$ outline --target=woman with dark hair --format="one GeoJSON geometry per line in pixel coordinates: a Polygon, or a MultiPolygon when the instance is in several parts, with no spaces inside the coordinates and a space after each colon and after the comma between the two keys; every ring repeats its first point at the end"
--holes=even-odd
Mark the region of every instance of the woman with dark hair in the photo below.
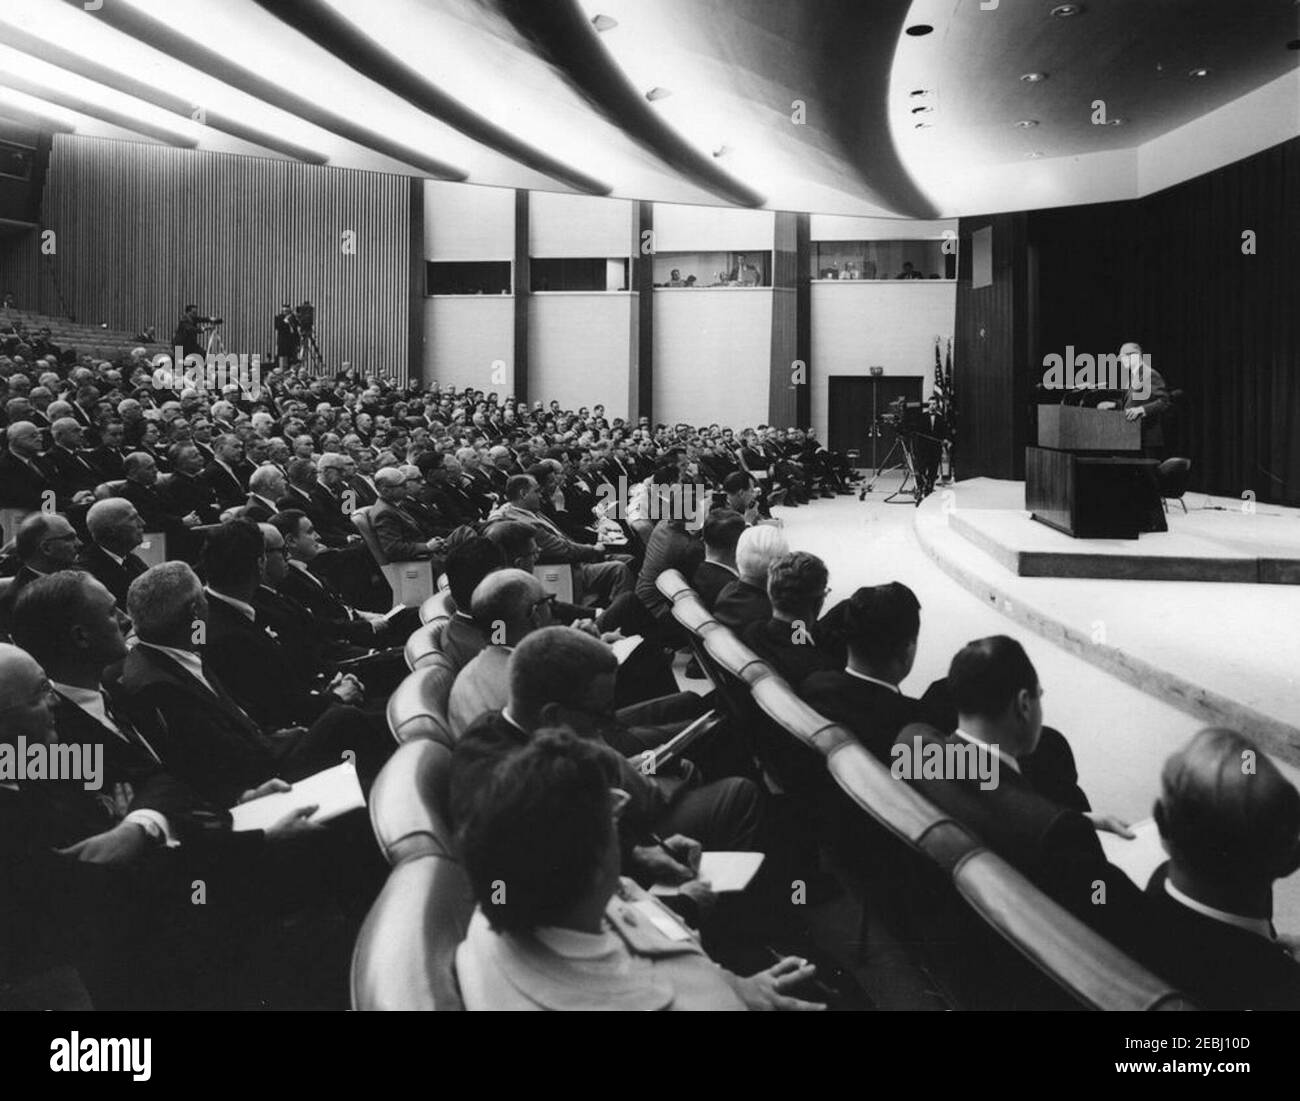
{"type": "MultiPolygon", "coordinates": [[[[478,905],[456,957],[457,978],[467,1010],[663,1010],[822,1009],[784,993],[813,977],[816,968],[792,956],[747,979],[719,967],[702,950],[695,935],[669,910],[620,873],[621,857],[617,821],[630,796],[616,786],[617,776],[597,746],[566,730],[539,731],[527,745],[504,758],[463,804],[471,807],[459,831],[462,854],[478,905]]],[[[465,793],[453,793],[453,802],[465,800],[465,793]]]]}

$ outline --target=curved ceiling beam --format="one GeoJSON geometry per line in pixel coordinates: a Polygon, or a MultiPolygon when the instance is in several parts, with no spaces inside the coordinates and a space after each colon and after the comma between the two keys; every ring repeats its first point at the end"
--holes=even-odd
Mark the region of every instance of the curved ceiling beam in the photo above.
{"type": "MultiPolygon", "coordinates": [[[[200,44],[155,19],[121,3],[102,4],[91,16],[171,57],[260,100],[357,144],[411,166],[436,179],[461,182],[468,178],[465,172],[357,124],[230,61],[223,55],[200,44]]],[[[64,0],[73,7],[84,11],[81,0],[64,0]]]]}
{"type": "MultiPolygon", "coordinates": [[[[0,43],[81,77],[96,82],[180,116],[192,119],[196,104],[117,71],[111,67],[91,60],[4,22],[0,21],[0,43]]],[[[217,113],[203,110],[200,124],[222,131],[247,142],[307,163],[322,165],[328,160],[324,155],[288,142],[217,113]]]]}
{"type": "Polygon", "coordinates": [[[41,132],[54,133],[75,133],[75,126],[70,123],[56,119],[51,116],[31,111],[0,99],[0,118],[21,124],[41,132]]]}
{"type": "Polygon", "coordinates": [[[362,75],[473,140],[567,186],[592,195],[608,195],[611,187],[556,159],[509,133],[439,88],[321,0],[255,0],[260,6],[362,75]]]}
{"type": "Polygon", "coordinates": [[[765,197],[721,170],[712,159],[701,154],[660,118],[606,50],[577,1],[494,0],[494,6],[533,46],[539,55],[562,72],[596,110],[692,183],[733,204],[746,207],[761,207],[765,197]]]}
{"type": "Polygon", "coordinates": [[[30,96],[151,138],[164,143],[186,148],[196,148],[198,142],[178,132],[159,127],[98,105],[72,94],[53,89],[7,72],[0,71],[0,86],[5,86],[30,96]]]}

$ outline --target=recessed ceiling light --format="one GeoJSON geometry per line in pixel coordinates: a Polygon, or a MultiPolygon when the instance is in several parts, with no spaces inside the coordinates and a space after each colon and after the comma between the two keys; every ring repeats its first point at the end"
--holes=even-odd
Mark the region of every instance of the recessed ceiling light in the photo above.
{"type": "Polygon", "coordinates": [[[934,111],[934,107],[927,105],[923,105],[921,106],[913,107],[910,113],[915,114],[930,113],[934,111]]]}
{"type": "Polygon", "coordinates": [[[931,95],[933,91],[926,89],[916,89],[909,93],[911,97],[919,97],[931,95]]]}
{"type": "Polygon", "coordinates": [[[670,90],[659,86],[656,86],[645,93],[647,100],[652,101],[656,101],[667,97],[672,94],[670,90]]]}
{"type": "Polygon", "coordinates": [[[933,128],[933,124],[928,122],[918,122],[914,124],[914,128],[919,130],[924,129],[928,129],[933,128]]]}
{"type": "Polygon", "coordinates": [[[1127,120],[1122,117],[1116,117],[1107,120],[1105,125],[1114,126],[1122,126],[1126,124],[1127,120]]]}
{"type": "Polygon", "coordinates": [[[721,158],[727,155],[731,152],[730,148],[724,144],[715,149],[712,153],[713,158],[721,158]]]}
{"type": "Polygon", "coordinates": [[[1064,3],[1053,7],[1050,11],[1050,15],[1060,18],[1066,18],[1081,14],[1084,10],[1082,4],[1072,3],[1064,3]]]}
{"type": "Polygon", "coordinates": [[[598,14],[592,18],[592,23],[596,31],[603,32],[610,30],[618,26],[618,21],[609,16],[602,14],[598,14]]]}
{"type": "Polygon", "coordinates": [[[1039,125],[1038,120],[1030,119],[1023,119],[1015,122],[1015,126],[1018,128],[1027,129],[1035,127],[1039,125]]]}
{"type": "Polygon", "coordinates": [[[926,24],[916,24],[906,28],[905,33],[910,36],[919,37],[927,35],[933,32],[933,26],[926,24]]]}
{"type": "Polygon", "coordinates": [[[1199,67],[1189,70],[1188,75],[1193,78],[1203,78],[1209,75],[1211,71],[1209,68],[1203,67],[1199,67]]]}
{"type": "Polygon", "coordinates": [[[1029,72],[1021,75],[1019,79],[1025,83],[1038,83],[1047,79],[1047,74],[1043,72],[1029,72]]]}

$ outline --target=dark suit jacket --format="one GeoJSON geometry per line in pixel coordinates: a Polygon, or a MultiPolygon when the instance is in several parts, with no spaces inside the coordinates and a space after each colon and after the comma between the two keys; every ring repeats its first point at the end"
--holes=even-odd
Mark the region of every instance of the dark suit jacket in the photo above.
{"type": "Polygon", "coordinates": [[[296,566],[291,565],[279,588],[280,592],[304,608],[319,625],[331,635],[355,641],[373,639],[375,633],[368,623],[360,619],[330,582],[313,573],[308,577],[296,566]]]}
{"type": "Polygon", "coordinates": [[[123,450],[113,450],[101,445],[91,451],[87,457],[98,473],[100,481],[110,481],[124,478],[124,462],[125,454],[123,450]]]}
{"type": "MultiPolygon", "coordinates": [[[[6,449],[0,456],[0,508],[28,509],[34,511],[41,508],[44,502],[43,494],[48,491],[56,491],[55,479],[39,455],[28,464],[22,462],[6,449]]],[[[66,502],[58,501],[58,506],[61,510],[66,502]]]]}
{"type": "Polygon", "coordinates": [[[1145,411],[1141,419],[1141,441],[1144,448],[1162,446],[1164,442],[1163,425],[1163,417],[1170,404],[1166,385],[1160,373],[1150,368],[1150,395],[1144,400],[1138,399],[1131,390],[1126,390],[1118,404],[1120,409],[1143,407],[1145,411]]]}
{"type": "Polygon", "coordinates": [[[382,500],[371,509],[370,519],[373,530],[386,558],[391,562],[428,558],[433,556],[427,545],[429,536],[424,534],[412,516],[404,509],[382,500]]]}
{"type": "Polygon", "coordinates": [[[820,714],[849,728],[872,754],[886,763],[890,761],[890,750],[900,730],[909,724],[922,721],[924,713],[919,701],[872,682],[866,681],[840,670],[814,672],[797,687],[798,694],[820,714]]]}
{"type": "Polygon", "coordinates": [[[181,518],[192,512],[196,513],[204,524],[211,524],[216,522],[222,510],[210,479],[176,472],[172,474],[165,486],[160,491],[169,513],[181,518]]]}
{"type": "Polygon", "coordinates": [[[234,507],[242,504],[247,493],[247,486],[241,482],[238,476],[214,461],[207,466],[199,476],[212,491],[222,510],[234,507]]]}
{"type": "Polygon", "coordinates": [[[61,447],[54,446],[43,456],[45,468],[50,471],[60,500],[71,497],[78,492],[94,489],[100,482],[99,474],[87,457],[89,453],[73,452],[61,447]]]}
{"type": "Polygon", "coordinates": [[[120,565],[96,544],[90,543],[83,548],[80,559],[81,568],[99,580],[113,595],[119,607],[125,609],[128,590],[132,581],[147,570],[146,564],[133,553],[126,555],[120,565]]]}
{"type": "Polygon", "coordinates": [[[323,484],[318,483],[311,491],[311,506],[308,511],[315,527],[323,542],[328,546],[336,547],[346,545],[349,537],[358,534],[350,518],[351,511],[345,511],[345,502],[342,492],[337,496],[329,491],[323,484]]]}
{"type": "MultiPolygon", "coordinates": [[[[1129,952],[1142,943],[1146,909],[1140,892],[1124,874],[1107,862],[1093,826],[1080,812],[1063,806],[1037,790],[1025,776],[1008,766],[1002,766],[997,786],[984,791],[977,779],[914,779],[909,782],[931,802],[970,829],[980,840],[1073,914],[1129,952]],[[1094,904],[1099,883],[1104,884],[1105,905],[1094,904]]],[[[911,748],[914,736],[941,746],[956,739],[922,722],[902,729],[897,740],[911,748]]]]}
{"type": "Polygon", "coordinates": [[[13,610],[17,597],[23,588],[42,575],[24,564],[14,577],[11,585],[0,601],[0,631],[8,632],[12,619],[13,610]]]}
{"type": "Polygon", "coordinates": [[[699,565],[690,579],[691,586],[697,594],[705,608],[712,611],[722,590],[738,578],[735,573],[713,562],[705,561],[699,565]]]}
{"type": "Polygon", "coordinates": [[[805,624],[805,631],[800,641],[796,641],[795,627],[790,623],[774,618],[751,624],[741,633],[741,640],[767,662],[792,686],[796,687],[813,674],[836,669],[836,663],[817,645],[816,624],[805,624]]]}
{"type": "Polygon", "coordinates": [[[210,692],[169,656],[142,644],[133,649],[117,670],[110,670],[104,679],[119,712],[127,714],[159,753],[167,770],[218,807],[229,808],[243,792],[278,774],[277,748],[227,692],[215,672],[205,665],[205,675],[217,693],[210,692]]]}
{"type": "Polygon", "coordinates": [[[314,692],[304,664],[293,661],[287,650],[293,639],[272,638],[273,627],[268,623],[251,621],[238,610],[218,598],[210,596],[204,651],[204,666],[212,669],[242,709],[260,726],[275,728],[309,724],[324,711],[330,700],[314,692]]]}
{"type": "Polygon", "coordinates": [[[763,622],[770,618],[772,613],[770,601],[765,591],[738,578],[732,579],[721,591],[712,609],[715,619],[739,635],[750,623],[763,622]]]}
{"type": "Polygon", "coordinates": [[[1141,955],[1143,963],[1206,1010],[1300,1010],[1300,965],[1283,947],[1248,930],[1229,925],[1189,909],[1169,895],[1165,889],[1169,866],[1165,863],[1154,874],[1145,892],[1150,909],[1150,943],[1141,955]]]}

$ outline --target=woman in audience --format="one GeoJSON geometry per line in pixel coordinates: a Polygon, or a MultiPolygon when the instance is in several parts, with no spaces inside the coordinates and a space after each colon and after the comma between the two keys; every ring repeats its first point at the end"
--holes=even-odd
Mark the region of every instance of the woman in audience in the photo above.
{"type": "Polygon", "coordinates": [[[540,731],[528,745],[502,760],[472,801],[472,809],[460,830],[462,852],[478,905],[456,957],[457,978],[467,1010],[813,1010],[826,1008],[789,994],[814,976],[815,967],[792,956],[746,979],[713,964],[681,920],[632,882],[619,876],[620,850],[616,822],[627,800],[594,747],[566,730],[540,731]]]}

